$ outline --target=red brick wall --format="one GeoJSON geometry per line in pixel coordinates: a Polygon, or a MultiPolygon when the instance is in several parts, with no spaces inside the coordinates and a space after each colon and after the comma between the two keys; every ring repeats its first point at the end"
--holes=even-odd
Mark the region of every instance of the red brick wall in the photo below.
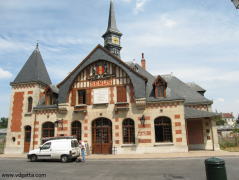
{"type": "Polygon", "coordinates": [[[21,130],[21,122],[22,118],[23,106],[24,92],[17,92],[14,94],[13,101],[12,115],[11,126],[11,131],[14,132],[20,132],[21,130]]]}

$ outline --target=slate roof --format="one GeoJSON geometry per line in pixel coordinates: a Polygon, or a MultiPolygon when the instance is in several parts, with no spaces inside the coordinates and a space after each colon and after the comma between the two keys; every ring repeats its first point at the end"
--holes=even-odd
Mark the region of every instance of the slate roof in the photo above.
{"type": "Polygon", "coordinates": [[[42,83],[46,85],[50,85],[51,83],[51,81],[45,65],[40,52],[37,45],[36,50],[34,50],[29,58],[15,79],[11,84],[25,83],[34,82],[42,83]]]}
{"type": "Polygon", "coordinates": [[[176,77],[172,75],[159,75],[167,82],[166,97],[163,97],[155,98],[153,92],[153,87],[152,85],[156,78],[156,77],[151,74],[146,70],[142,68],[139,64],[138,64],[131,61],[130,62],[126,62],[130,67],[147,78],[148,79],[146,87],[146,98],[148,102],[166,101],[177,100],[185,100],[185,104],[211,104],[212,102],[200,94],[183,82],[176,77]]]}
{"type": "Polygon", "coordinates": [[[203,118],[210,117],[208,118],[213,117],[220,116],[220,114],[215,113],[206,111],[202,111],[187,107],[184,108],[185,112],[185,119],[190,119],[203,118]]]}
{"type": "Polygon", "coordinates": [[[168,85],[168,87],[172,89],[178,96],[185,98],[185,103],[186,105],[191,104],[212,104],[213,102],[197,92],[191,88],[185,83],[180,80],[176,77],[172,75],[162,75],[162,76],[166,81],[168,85]]]}
{"type": "Polygon", "coordinates": [[[55,85],[51,85],[49,86],[52,92],[56,94],[60,93],[59,92],[59,90],[57,86],[55,85]]]}
{"type": "Polygon", "coordinates": [[[106,32],[103,36],[103,37],[109,32],[115,32],[121,35],[122,34],[118,29],[116,23],[115,13],[113,1],[111,0],[110,3],[109,16],[108,23],[108,27],[106,32]]]}
{"type": "Polygon", "coordinates": [[[206,90],[202,88],[202,87],[197,84],[193,82],[189,82],[188,84],[187,82],[187,85],[197,92],[206,92],[206,90]]]}
{"type": "Polygon", "coordinates": [[[148,81],[147,80],[146,91],[146,97],[147,101],[151,102],[164,101],[180,100],[184,100],[184,98],[179,96],[169,87],[166,90],[166,97],[162,97],[156,98],[154,96],[153,88],[153,84],[156,78],[155,76],[154,76],[144,69],[138,64],[130,61],[131,62],[126,62],[129,66],[140,74],[141,74],[146,77],[147,77],[148,81]]]}

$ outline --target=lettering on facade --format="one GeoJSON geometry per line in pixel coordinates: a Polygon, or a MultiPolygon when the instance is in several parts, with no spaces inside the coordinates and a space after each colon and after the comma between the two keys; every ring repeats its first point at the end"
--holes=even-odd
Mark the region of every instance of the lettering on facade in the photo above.
{"type": "Polygon", "coordinates": [[[90,87],[98,87],[107,86],[111,86],[113,84],[111,79],[109,80],[103,80],[91,81],[90,83],[90,87]]]}

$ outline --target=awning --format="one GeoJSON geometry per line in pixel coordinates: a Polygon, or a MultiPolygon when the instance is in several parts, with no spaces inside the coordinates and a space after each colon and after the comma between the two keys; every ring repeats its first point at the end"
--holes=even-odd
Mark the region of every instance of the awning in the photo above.
{"type": "Polygon", "coordinates": [[[209,118],[213,117],[220,116],[220,114],[212,112],[197,110],[192,108],[186,107],[185,108],[185,119],[189,119],[204,118],[209,118]]]}

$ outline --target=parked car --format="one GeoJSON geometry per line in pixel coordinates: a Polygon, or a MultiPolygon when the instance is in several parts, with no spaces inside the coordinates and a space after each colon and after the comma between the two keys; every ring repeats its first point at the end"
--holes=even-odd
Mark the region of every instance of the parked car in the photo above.
{"type": "Polygon", "coordinates": [[[63,162],[67,162],[71,160],[76,160],[80,155],[80,148],[77,139],[71,139],[73,138],[66,139],[62,138],[64,139],[54,139],[46,141],[46,142],[37,149],[36,149],[29,151],[28,155],[27,156],[30,161],[36,161],[42,159],[57,159],[62,161],[63,162]]]}

